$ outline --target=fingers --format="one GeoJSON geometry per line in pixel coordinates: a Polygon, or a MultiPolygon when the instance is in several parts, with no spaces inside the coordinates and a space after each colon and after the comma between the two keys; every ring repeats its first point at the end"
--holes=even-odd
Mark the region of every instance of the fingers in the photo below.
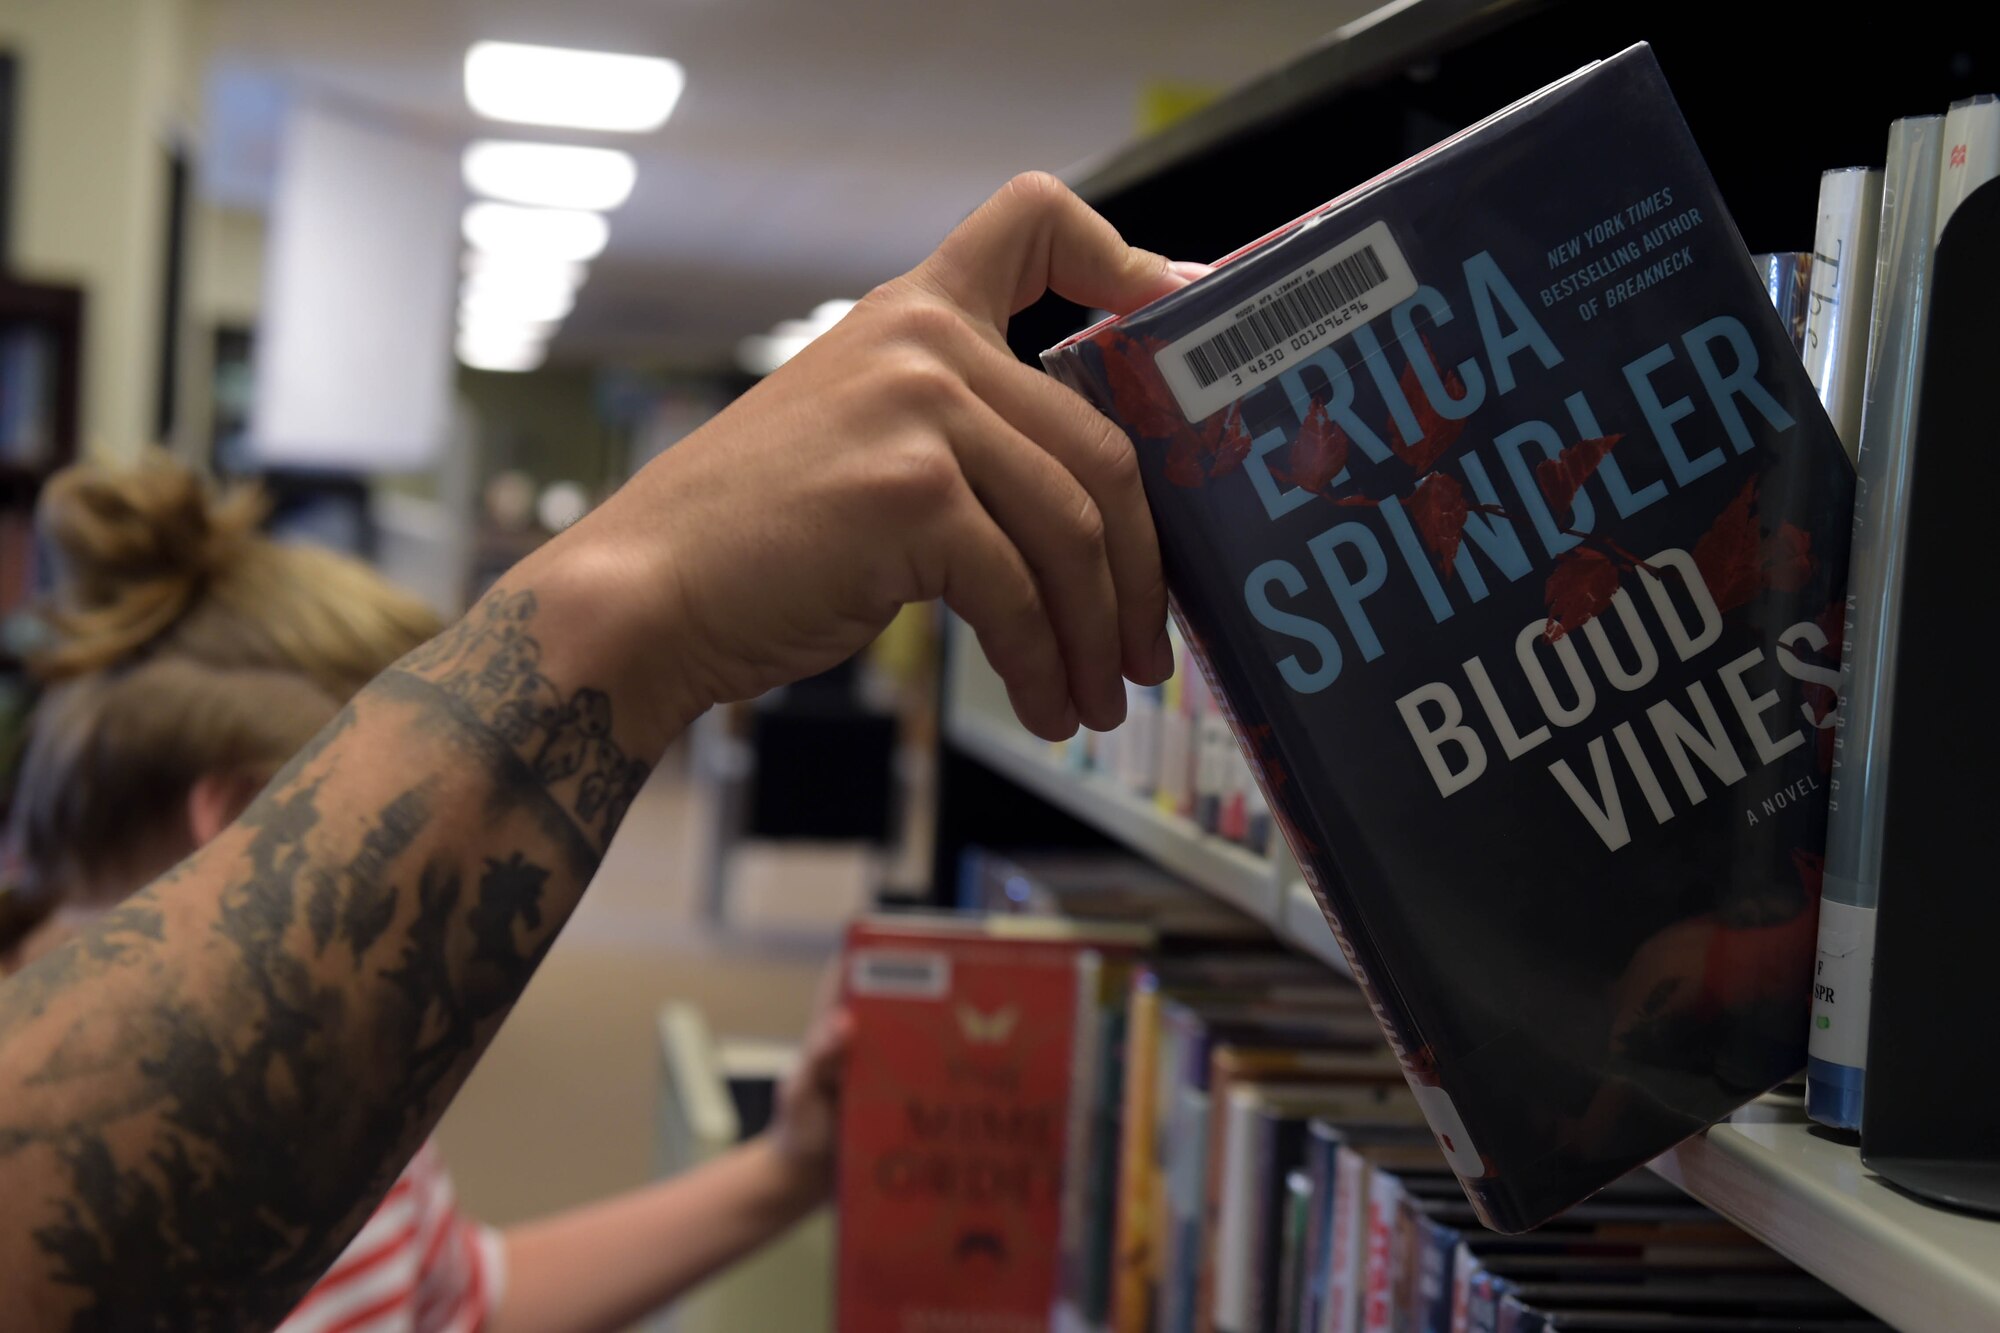
{"type": "Polygon", "coordinates": [[[1065,740],[1077,730],[1079,716],[1072,701],[1065,662],[1038,585],[1023,555],[968,489],[933,520],[929,564],[941,571],[942,585],[937,591],[949,608],[971,626],[987,658],[1003,682],[1016,715],[1029,730],[1045,740],[1065,740]]]}
{"type": "Polygon", "coordinates": [[[1020,552],[1034,576],[1064,662],[1069,696],[1083,724],[1106,731],[1123,720],[1126,703],[1120,665],[1119,599],[1108,558],[1107,527],[1097,502],[1066,466],[1025,437],[987,403],[970,396],[949,427],[955,453],[976,497],[1020,552]]]}
{"type": "MultiPolygon", "coordinates": [[[[1124,675],[1141,684],[1156,684],[1172,673],[1172,654],[1165,628],[1167,593],[1155,532],[1131,439],[1077,394],[1004,353],[989,349],[973,334],[955,349],[974,394],[994,409],[1020,435],[1040,446],[1080,485],[1096,508],[1115,599],[1117,645],[1113,659],[1124,675]]],[[[1101,730],[1104,726],[1084,709],[1084,723],[1101,730]]],[[[1012,526],[1006,515],[999,515],[1004,526],[1012,526]]],[[[1122,717],[1122,686],[1118,691],[1122,717]]]]}
{"type": "Polygon", "coordinates": [[[1127,245],[1112,226],[1053,176],[1034,172],[1012,180],[960,225],[914,275],[970,314],[1000,330],[1010,317],[1049,291],[1086,306],[1123,314],[1177,288],[1187,280],[1164,257],[1127,245]]]}

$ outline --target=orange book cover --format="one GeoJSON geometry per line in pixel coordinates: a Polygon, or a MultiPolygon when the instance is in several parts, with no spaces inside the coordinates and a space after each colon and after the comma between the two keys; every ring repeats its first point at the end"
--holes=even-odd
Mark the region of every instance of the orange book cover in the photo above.
{"type": "Polygon", "coordinates": [[[984,1333],[1045,1333],[1056,1292],[1064,1162],[1070,1113],[1078,989],[1077,959],[1084,950],[1137,948],[1145,937],[1114,927],[1006,924],[1006,919],[872,918],[849,928],[843,988],[854,1026],[842,1098],[836,1327],[843,1333],[915,1333],[976,1325],[984,1333]]]}

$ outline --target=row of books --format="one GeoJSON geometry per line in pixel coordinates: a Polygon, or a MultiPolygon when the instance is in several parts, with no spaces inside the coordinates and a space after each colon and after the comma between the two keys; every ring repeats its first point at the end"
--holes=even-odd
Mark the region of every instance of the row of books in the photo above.
{"type": "MultiPolygon", "coordinates": [[[[1480,1226],[1361,994],[1316,963],[1284,953],[1179,934],[1187,891],[1166,888],[1155,902],[1123,889],[1128,923],[1015,913],[878,917],[852,927],[844,983],[857,1028],[844,1096],[837,1303],[842,1331],[970,1329],[993,1333],[1452,1333],[1554,1329],[1648,1333],[1881,1328],[1862,1311],[1667,1184],[1643,1172],[1620,1181],[1531,1235],[1501,1236],[1480,1226]]],[[[978,856],[1028,879],[1041,858],[978,856]]],[[[1053,902],[1062,894],[1034,883],[1029,894],[1053,902]]]]}
{"type": "Polygon", "coordinates": [[[1227,717],[1201,671],[1193,663],[1177,627],[1169,626],[1175,665],[1174,675],[1162,685],[1142,686],[1127,682],[1127,717],[1123,724],[1110,732],[1079,731],[1072,739],[1051,745],[1058,763],[1072,771],[1096,776],[1156,805],[1164,813],[1201,831],[1267,855],[1275,837],[1269,806],[1231,732],[1227,717]]]}
{"type": "Polygon", "coordinates": [[[1876,912],[1880,899],[1890,731],[1908,511],[1937,248],[1959,204],[2000,172],[2000,100],[1988,94],[1954,103],[1945,114],[1900,118],[1889,129],[1883,167],[1843,167],[1823,174],[1811,253],[1762,258],[1772,298],[1797,332],[1807,371],[1858,474],[1841,657],[1839,703],[1829,774],[1830,792],[1809,1046],[1808,1112],[1826,1124],[1856,1131],[1862,1126],[1876,912]]]}

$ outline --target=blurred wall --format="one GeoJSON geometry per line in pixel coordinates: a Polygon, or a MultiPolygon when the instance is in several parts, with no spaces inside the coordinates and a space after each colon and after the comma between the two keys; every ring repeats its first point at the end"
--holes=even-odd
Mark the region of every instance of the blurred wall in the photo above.
{"type": "Polygon", "coordinates": [[[152,438],[160,363],[162,282],[167,191],[167,147],[192,123],[194,47],[200,40],[201,0],[0,0],[0,41],[20,62],[13,266],[22,277],[83,286],[87,293],[83,420],[86,448],[99,455],[128,456],[152,438]]]}

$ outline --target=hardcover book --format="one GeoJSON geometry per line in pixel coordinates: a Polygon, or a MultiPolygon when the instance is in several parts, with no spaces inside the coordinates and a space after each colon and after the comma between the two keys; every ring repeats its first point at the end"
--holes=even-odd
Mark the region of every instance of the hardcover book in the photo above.
{"type": "Polygon", "coordinates": [[[864,919],[849,929],[844,962],[844,998],[855,1028],[845,1076],[840,1132],[837,1327],[845,1333],[959,1326],[968,1320],[993,1333],[1044,1333],[1055,1301],[1066,1155],[1074,1121],[1072,1080],[1083,957],[1128,955],[1151,937],[1143,930],[1015,917],[975,918],[913,917],[864,919]]]}
{"type": "Polygon", "coordinates": [[[1442,1148],[1488,1226],[1513,1232],[1539,1224],[1803,1067],[1854,474],[1647,47],[1639,46],[1568,77],[1225,260],[1214,273],[1132,315],[1096,326],[1045,354],[1045,363],[1133,437],[1179,620],[1429,1117],[1442,1148]]]}

